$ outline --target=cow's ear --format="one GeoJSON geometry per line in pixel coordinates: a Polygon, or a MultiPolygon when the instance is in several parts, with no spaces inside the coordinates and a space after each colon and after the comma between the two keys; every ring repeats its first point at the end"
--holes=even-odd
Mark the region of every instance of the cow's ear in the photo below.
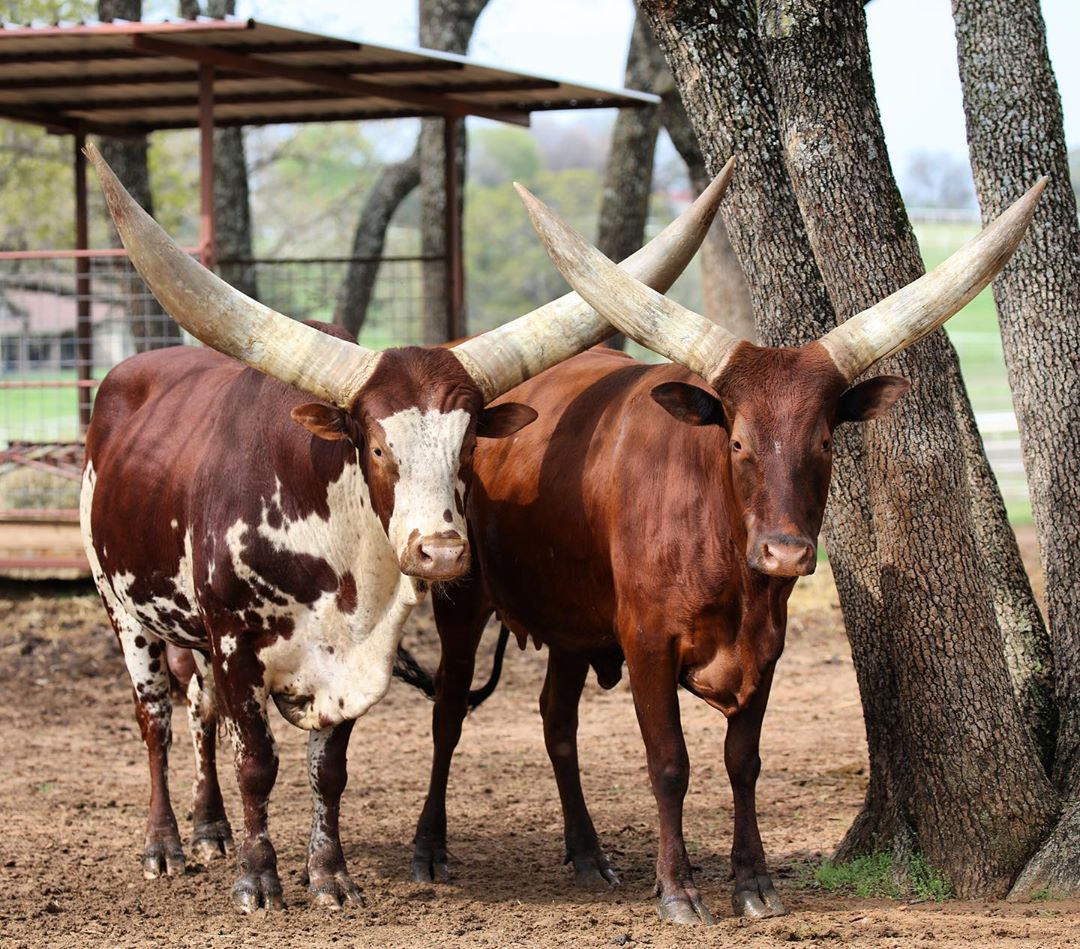
{"type": "Polygon", "coordinates": [[[838,422],[858,422],[867,421],[885,415],[895,403],[909,391],[910,383],[904,378],[893,376],[878,376],[864,381],[846,391],[840,398],[838,413],[838,422]]]}
{"type": "Polygon", "coordinates": [[[290,412],[291,418],[319,438],[332,441],[350,438],[350,418],[346,410],[316,402],[294,407],[290,412]]]}
{"type": "Polygon", "coordinates": [[[706,425],[726,425],[726,419],[722,404],[719,399],[700,387],[680,382],[669,382],[655,386],[651,391],[651,397],[672,416],[678,420],[687,424],[699,426],[706,425]]]}
{"type": "Polygon", "coordinates": [[[538,413],[532,408],[520,403],[504,403],[484,409],[479,415],[476,433],[478,437],[497,439],[512,435],[538,418],[538,413]]]}

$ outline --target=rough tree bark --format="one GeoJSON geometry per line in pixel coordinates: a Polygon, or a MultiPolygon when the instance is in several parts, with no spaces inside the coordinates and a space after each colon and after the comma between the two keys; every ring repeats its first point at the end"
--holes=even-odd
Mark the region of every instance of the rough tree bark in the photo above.
{"type": "MultiPolygon", "coordinates": [[[[249,262],[253,255],[253,243],[248,174],[243,127],[215,128],[214,136],[216,248],[220,275],[231,284],[253,298],[258,298],[256,268],[249,262]]],[[[207,0],[206,15],[218,19],[235,14],[235,0],[207,0]]],[[[191,5],[195,0],[182,0],[182,11],[185,3],[191,5]]]]}
{"type": "MultiPolygon", "coordinates": [[[[839,471],[827,528],[862,694],[872,761],[871,787],[858,832],[884,846],[915,843],[962,894],[1002,892],[1050,821],[1055,802],[1016,704],[1000,699],[1011,692],[993,602],[988,594],[971,512],[967,473],[954,448],[959,438],[942,339],[897,363],[917,387],[893,417],[867,427],[875,464],[861,467],[866,485],[851,481],[851,458],[839,471]]],[[[791,1],[762,3],[769,14],[765,34],[778,99],[755,116],[756,160],[778,148],[777,105],[795,189],[833,303],[846,317],[916,276],[921,266],[887,163],[869,77],[861,6],[853,0],[837,5],[791,1]],[[873,262],[871,272],[851,267],[851,259],[873,262]]],[[[707,127],[725,120],[747,139],[747,115],[769,98],[769,83],[749,3],[642,2],[655,25],[703,143],[716,144],[707,127]]],[[[794,231],[779,231],[752,206],[754,232],[805,250],[806,233],[795,209],[794,231]]],[[[742,260],[759,313],[761,246],[754,245],[742,260]]],[[[831,306],[828,300],[794,317],[795,324],[829,324],[831,306]]],[[[748,236],[739,234],[729,213],[732,241],[737,251],[748,236]]],[[[817,288],[822,282],[810,257],[804,261],[817,288]]]]}
{"type": "MultiPolygon", "coordinates": [[[[661,117],[659,107],[621,108],[614,124],[605,170],[596,246],[612,260],[623,260],[643,245],[652,188],[655,152],[661,117]]],[[[659,92],[660,83],[671,81],[664,58],[643,18],[636,16],[627,56],[624,84],[626,88],[649,92],[659,92]]],[[[625,336],[617,332],[604,343],[613,348],[622,349],[625,345],[625,336]]]]}
{"type": "MultiPolygon", "coordinates": [[[[1051,177],[1026,239],[1014,259],[993,284],[1045,576],[1059,727],[1052,775],[1065,800],[1080,801],[1080,558],[1080,342],[1080,232],[1075,195],[1071,188],[1060,97],[1047,50],[1045,28],[1037,0],[954,0],[953,8],[972,168],[984,220],[993,216],[1042,173],[1051,177]]],[[[1026,897],[1039,890],[1080,893],[1080,808],[1074,806],[1018,881],[1012,895],[1026,897]]]]}
{"type": "MultiPolygon", "coordinates": [[[[446,251],[445,214],[446,209],[443,119],[422,120],[419,143],[421,178],[421,246],[424,257],[443,257],[446,251]]],[[[419,0],[419,40],[422,47],[459,54],[466,53],[476,22],[489,0],[419,0]]],[[[449,293],[448,275],[442,259],[424,263],[423,272],[424,302],[424,343],[433,344],[444,341],[446,334],[446,300],[449,293]]],[[[465,128],[463,122],[458,140],[459,196],[463,202],[466,144],[465,128]]]]}
{"type": "Polygon", "coordinates": [[[421,182],[419,144],[407,159],[384,167],[369,193],[362,210],[354,235],[351,252],[354,259],[349,265],[339,296],[334,321],[357,338],[363,328],[379,268],[379,258],[383,253],[386,233],[393,215],[404,200],[421,182]]]}
{"type": "MultiPolygon", "coordinates": [[[[732,246],[722,217],[717,216],[699,251],[705,316],[724,327],[740,338],[756,343],[753,309],[745,276],[732,246]]],[[[661,94],[663,98],[661,120],[686,165],[692,188],[699,194],[711,181],[695,132],[673,81],[664,85],[661,94]]]]}
{"type": "MultiPolygon", "coordinates": [[[[179,326],[166,317],[155,299],[149,294],[141,280],[131,269],[120,275],[120,292],[128,298],[127,309],[130,329],[137,351],[177,344],[182,339],[179,326]]],[[[120,139],[103,137],[99,142],[102,155],[135,199],[148,213],[153,214],[153,205],[148,163],[149,142],[146,136],[120,139]]],[[[98,17],[103,23],[118,19],[137,21],[141,19],[143,0],[98,0],[98,17]]],[[[115,229],[109,228],[110,242],[116,247],[121,246],[115,229]]]]}
{"type": "MultiPolygon", "coordinates": [[[[888,652],[900,702],[894,710],[893,797],[914,831],[919,849],[948,876],[959,894],[967,896],[1003,894],[1046,831],[1057,804],[1018,705],[1000,698],[1011,690],[991,589],[998,579],[987,576],[975,525],[955,406],[968,407],[955,352],[941,331],[880,365],[877,371],[906,376],[914,385],[902,408],[867,429],[868,446],[877,463],[869,474],[886,620],[874,647],[888,652]]],[[[863,4],[858,0],[762,0],[760,27],[791,176],[816,257],[837,312],[846,319],[924,273],[920,254],[889,165],[871,76],[863,4]]]]}

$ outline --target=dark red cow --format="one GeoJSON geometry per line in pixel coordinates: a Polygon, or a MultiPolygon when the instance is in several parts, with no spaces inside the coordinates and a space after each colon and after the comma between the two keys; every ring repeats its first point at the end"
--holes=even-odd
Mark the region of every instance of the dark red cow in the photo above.
{"type": "Polygon", "coordinates": [[[759,737],[776,662],[784,646],[787,600],[797,577],[811,573],[830,480],[833,432],[839,424],[877,418],[908,390],[907,381],[887,375],[852,384],[866,368],[938,327],[989,282],[1019,243],[1042,188],[1042,182],[940,268],[816,341],[799,348],[766,348],[739,341],[715,325],[634,282],[527,195],[533,220],[566,278],[599,313],[640,343],[671,357],[676,364],[648,366],[610,352],[583,353],[507,394],[536,408],[539,419],[512,439],[479,447],[468,514],[476,566],[471,577],[434,602],[444,654],[436,679],[435,748],[430,791],[417,827],[412,873],[418,881],[447,878],[445,793],[450,762],[460,731],[476,643],[492,609],[518,636],[549,647],[548,673],[540,699],[545,739],[562,800],[567,854],[579,882],[617,881],[596,835],[581,789],[576,745],[577,705],[590,666],[605,689],[616,684],[626,661],[660,822],[657,886],[659,915],[679,922],[712,921],[695,883],[683,840],[682,807],[690,773],[676,693],[680,685],[728,717],[725,758],[734,798],[733,907],[744,916],[776,916],[785,910],[768,874],[755,811],[759,737]]]}
{"type": "MultiPolygon", "coordinates": [[[[114,368],[100,386],[87,439],[80,517],[92,573],[123,649],[150,763],[151,793],[143,865],[146,877],[182,872],[185,860],[166,782],[171,710],[164,642],[194,650],[188,697],[199,763],[192,846],[204,858],[228,850],[232,842],[213,763],[216,714],[224,713],[232,734],[245,826],[233,899],[242,911],[282,904],[282,892],[267,826],[267,806],[279,761],[265,713],[270,698],[289,722],[310,731],[308,758],[314,812],[307,864],[311,890],[329,907],[361,898],[343,859],[338,827],[348,740],[354,721],[385,694],[405,619],[431,583],[466,574],[470,558],[464,515],[476,439],[510,436],[535,418],[535,411],[512,401],[484,409],[500,393],[600,340],[610,331],[574,294],[453,349],[409,347],[377,353],[359,347],[337,330],[294,322],[240,294],[194,262],[134,203],[96,151],[91,150],[114,220],[134,264],[171,316],[212,348],[176,348],[137,355],[114,368]]],[[[666,288],[692,257],[723,193],[730,167],[686,215],[626,263],[638,276],[666,288]]]]}

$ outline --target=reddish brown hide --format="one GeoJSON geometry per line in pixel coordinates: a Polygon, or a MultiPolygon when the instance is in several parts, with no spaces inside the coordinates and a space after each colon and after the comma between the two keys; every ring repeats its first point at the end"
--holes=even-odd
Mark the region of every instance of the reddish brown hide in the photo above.
{"type": "Polygon", "coordinates": [[[648,366],[601,348],[576,357],[507,394],[536,408],[539,420],[508,441],[479,445],[468,515],[475,554],[474,576],[434,603],[443,645],[434,716],[435,747],[431,789],[418,825],[412,871],[415,879],[443,879],[447,876],[445,792],[451,754],[458,739],[476,644],[493,609],[524,643],[529,638],[549,647],[549,667],[541,699],[545,737],[562,800],[567,854],[579,882],[617,881],[597,838],[580,786],[576,745],[577,703],[590,666],[604,687],[614,686],[626,661],[661,821],[657,880],[660,915],[680,921],[712,920],[693,882],[682,833],[682,804],[690,773],[675,694],[680,684],[728,716],[725,759],[735,799],[733,862],[736,912],[748,916],[775,915],[785,911],[767,873],[754,804],[760,730],[775,664],[783,649],[788,598],[797,574],[812,572],[831,470],[831,433],[837,423],[880,415],[908,388],[904,381],[886,376],[849,389],[823,348],[814,343],[800,349],[766,349],[745,344],[737,350],[713,394],[696,375],[675,365],[648,366]]]}

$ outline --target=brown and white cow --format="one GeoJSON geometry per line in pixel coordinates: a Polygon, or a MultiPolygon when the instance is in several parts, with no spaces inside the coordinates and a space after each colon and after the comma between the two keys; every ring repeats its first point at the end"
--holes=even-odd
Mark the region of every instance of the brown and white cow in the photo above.
{"type": "Polygon", "coordinates": [[[643,345],[671,357],[673,364],[650,366],[599,349],[576,357],[506,394],[535,408],[539,419],[513,439],[479,446],[468,510],[475,569],[450,598],[434,597],[444,657],[436,678],[435,747],[430,789],[416,832],[412,876],[421,881],[447,878],[445,793],[451,757],[460,733],[476,642],[492,609],[519,637],[549,646],[549,665],[540,701],[546,743],[562,800],[567,854],[579,883],[617,881],[599,842],[580,787],[576,735],[578,701],[590,666],[605,689],[615,685],[626,662],[660,822],[657,885],[659,915],[679,922],[712,921],[693,878],[683,839],[682,808],[690,774],[676,691],[680,685],[728,717],[725,760],[734,796],[733,905],[740,916],[777,916],[785,910],[768,874],[754,807],[760,731],[776,662],[784,646],[787,600],[797,577],[812,572],[831,473],[833,432],[837,425],[879,417],[908,390],[906,380],[887,376],[852,382],[875,362],[917,340],[950,317],[991,280],[1020,242],[1043,186],[1042,181],[973,240],[931,273],[807,346],[771,349],[739,341],[711,322],[635,283],[525,192],[533,221],[566,279],[605,318],[643,345]]]}
{"type": "MultiPolygon", "coordinates": [[[[164,642],[193,650],[196,668],[188,690],[198,765],[192,846],[203,859],[228,850],[232,841],[214,769],[214,716],[223,712],[232,733],[245,827],[233,900],[242,911],[282,904],[282,892],[267,826],[267,806],[279,761],[265,712],[270,697],[290,723],[310,731],[308,759],[314,806],[307,867],[311,890],[329,907],[361,898],[345,866],[338,831],[339,802],[346,782],[345,751],[354,721],[386,693],[405,619],[431,582],[458,578],[469,569],[465,508],[476,439],[509,437],[535,418],[535,411],[517,403],[484,406],[511,387],[597,342],[612,331],[574,293],[454,349],[407,347],[378,353],[363,349],[333,329],[294,322],[244,296],[198,265],[130,198],[96,150],[90,148],[115,224],[136,268],[173,318],[210,347],[159,350],[135,356],[114,368],[100,386],[87,439],[80,515],[93,575],[123,649],[150,763],[151,793],[143,863],[146,877],[182,872],[186,863],[166,784],[171,709],[164,642]]],[[[707,229],[731,172],[729,167],[692,209],[626,263],[637,276],[665,289],[689,262],[707,229]]]]}

